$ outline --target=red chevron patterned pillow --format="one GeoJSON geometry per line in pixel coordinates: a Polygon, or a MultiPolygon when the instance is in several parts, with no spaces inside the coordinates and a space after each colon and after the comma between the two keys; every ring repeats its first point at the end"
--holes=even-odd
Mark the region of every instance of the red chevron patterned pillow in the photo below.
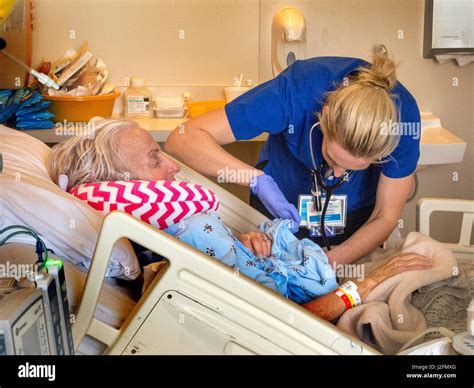
{"type": "Polygon", "coordinates": [[[207,210],[217,210],[220,202],[215,193],[199,185],[178,181],[149,181],[132,180],[128,181],[114,181],[89,183],[74,187],[69,193],[84,201],[97,210],[105,214],[115,210],[121,210],[151,225],[164,229],[196,213],[207,210]]]}

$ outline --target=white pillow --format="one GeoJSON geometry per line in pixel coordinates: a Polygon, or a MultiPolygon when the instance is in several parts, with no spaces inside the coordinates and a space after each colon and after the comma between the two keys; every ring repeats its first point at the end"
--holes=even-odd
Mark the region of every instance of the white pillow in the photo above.
{"type": "MultiPolygon", "coordinates": [[[[89,268],[100,228],[104,216],[80,200],[60,189],[52,180],[47,172],[46,163],[50,148],[40,141],[19,131],[0,125],[0,151],[3,155],[3,171],[0,175],[0,229],[15,224],[27,226],[33,229],[43,237],[45,244],[59,256],[68,259],[76,264],[81,264],[89,268]]],[[[140,268],[135,254],[130,244],[125,238],[116,244],[108,269],[107,276],[134,279],[140,274],[140,268]]],[[[32,242],[28,237],[17,237],[11,241],[32,242]]]]}

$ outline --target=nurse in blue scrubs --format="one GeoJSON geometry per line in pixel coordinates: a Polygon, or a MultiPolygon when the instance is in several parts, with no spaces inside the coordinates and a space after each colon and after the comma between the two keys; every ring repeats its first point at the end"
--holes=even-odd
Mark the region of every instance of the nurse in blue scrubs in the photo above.
{"type": "Polygon", "coordinates": [[[330,261],[339,264],[350,263],[371,252],[386,240],[396,226],[412,189],[413,177],[419,156],[420,113],[415,100],[408,90],[396,79],[394,62],[384,53],[375,52],[371,64],[361,59],[342,57],[319,57],[297,61],[275,78],[256,87],[229,103],[222,109],[207,113],[186,122],[183,128],[177,128],[169,137],[165,145],[166,151],[176,156],[201,173],[212,176],[222,175],[222,171],[249,172],[239,183],[250,186],[252,206],[270,217],[277,217],[294,220],[294,233],[300,238],[308,237],[323,245],[320,238],[312,238],[307,227],[298,227],[301,220],[297,208],[299,195],[311,195],[313,167],[320,167],[326,184],[330,184],[351,171],[345,182],[336,189],[332,195],[347,195],[346,226],[343,233],[327,238],[332,248],[328,253],[330,261]],[[269,134],[255,167],[248,165],[226,152],[221,146],[235,141],[251,139],[263,133],[269,134]]]}

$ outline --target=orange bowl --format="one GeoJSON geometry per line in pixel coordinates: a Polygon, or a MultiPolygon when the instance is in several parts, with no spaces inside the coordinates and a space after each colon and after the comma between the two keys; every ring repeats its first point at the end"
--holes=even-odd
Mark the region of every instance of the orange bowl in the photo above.
{"type": "Polygon", "coordinates": [[[44,100],[51,101],[51,105],[49,106],[48,110],[55,115],[52,120],[56,122],[61,122],[65,121],[74,122],[88,122],[92,117],[99,116],[106,118],[110,117],[112,115],[115,99],[120,96],[121,92],[113,92],[115,93],[93,96],[82,96],[78,97],[74,96],[55,96],[43,95],[44,100]]]}
{"type": "Polygon", "coordinates": [[[196,117],[204,113],[221,108],[225,106],[226,102],[225,100],[211,100],[207,101],[187,102],[188,110],[188,114],[190,118],[196,117]]]}

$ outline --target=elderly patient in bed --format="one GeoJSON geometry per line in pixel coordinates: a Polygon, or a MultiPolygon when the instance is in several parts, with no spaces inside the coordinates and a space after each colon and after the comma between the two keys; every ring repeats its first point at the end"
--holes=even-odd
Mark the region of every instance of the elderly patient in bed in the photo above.
{"type": "MultiPolygon", "coordinates": [[[[329,321],[336,319],[346,310],[346,302],[333,292],[339,286],[334,271],[325,254],[318,245],[307,239],[299,240],[289,231],[289,221],[278,219],[262,223],[259,232],[251,231],[235,236],[214,211],[207,211],[192,216],[168,228],[166,232],[209,255],[286,297],[302,305],[313,313],[329,321]]],[[[68,190],[78,185],[91,182],[129,179],[150,180],[173,180],[180,167],[163,152],[148,132],[132,121],[118,120],[110,120],[96,123],[94,132],[76,136],[56,145],[52,150],[48,163],[48,170],[53,180],[57,183],[61,174],[68,177],[68,190]]],[[[405,271],[427,269],[432,265],[428,258],[414,253],[405,253],[392,258],[388,263],[373,272],[368,276],[355,282],[362,302],[375,286],[390,277],[405,271]]]]}

